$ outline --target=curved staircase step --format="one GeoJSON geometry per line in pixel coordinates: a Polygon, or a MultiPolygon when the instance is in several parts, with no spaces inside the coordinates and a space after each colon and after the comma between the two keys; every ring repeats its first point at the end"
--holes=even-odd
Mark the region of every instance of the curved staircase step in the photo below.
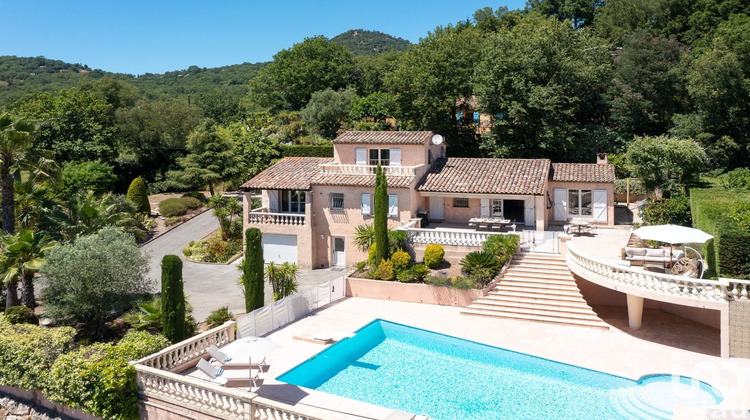
{"type": "Polygon", "coordinates": [[[554,316],[533,315],[529,314],[509,313],[499,314],[491,311],[487,311],[479,309],[469,309],[468,307],[461,311],[461,313],[467,315],[490,316],[509,319],[527,321],[532,321],[549,323],[567,325],[593,327],[605,329],[610,329],[607,324],[600,320],[595,321],[563,318],[554,316]]]}

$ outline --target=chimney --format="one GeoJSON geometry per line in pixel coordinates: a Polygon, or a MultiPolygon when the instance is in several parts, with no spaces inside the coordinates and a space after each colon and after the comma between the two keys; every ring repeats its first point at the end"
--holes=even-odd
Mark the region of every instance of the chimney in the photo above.
{"type": "Polygon", "coordinates": [[[597,153],[597,164],[605,165],[608,163],[607,154],[608,153],[597,153]]]}

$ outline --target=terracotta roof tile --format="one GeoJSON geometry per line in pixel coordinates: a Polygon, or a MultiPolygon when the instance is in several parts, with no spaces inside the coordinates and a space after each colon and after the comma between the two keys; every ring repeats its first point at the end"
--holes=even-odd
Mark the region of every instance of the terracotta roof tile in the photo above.
{"type": "Polygon", "coordinates": [[[320,169],[319,165],[332,162],[333,158],[299,157],[285,157],[260,173],[253,178],[242,185],[242,189],[280,189],[309,190],[312,180],[316,178],[320,173],[320,169]]]}
{"type": "Polygon", "coordinates": [[[432,131],[347,131],[338,136],[333,142],[336,144],[400,144],[407,145],[409,144],[420,145],[424,144],[430,140],[434,134],[432,131]]]}
{"type": "MultiPolygon", "coordinates": [[[[329,185],[352,186],[375,187],[375,175],[358,175],[336,174],[321,174],[311,183],[315,185],[329,185]]],[[[413,176],[386,176],[386,180],[388,188],[408,188],[415,179],[413,176]]]]}
{"type": "Polygon", "coordinates": [[[550,163],[549,159],[505,159],[483,158],[448,158],[436,161],[421,181],[417,189],[426,192],[495,194],[544,194],[549,171],[550,163]]]}
{"type": "Polygon", "coordinates": [[[607,183],[615,181],[615,175],[614,166],[610,164],[594,164],[572,163],[553,163],[551,177],[552,181],[583,182],[605,182],[607,183]]]}

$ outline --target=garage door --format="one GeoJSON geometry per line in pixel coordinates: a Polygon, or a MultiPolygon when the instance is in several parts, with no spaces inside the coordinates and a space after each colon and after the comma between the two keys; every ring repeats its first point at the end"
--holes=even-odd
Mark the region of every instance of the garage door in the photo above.
{"type": "Polygon", "coordinates": [[[284,262],[297,263],[297,239],[296,235],[286,235],[264,234],[262,237],[263,253],[265,262],[284,263],[284,262]]]}

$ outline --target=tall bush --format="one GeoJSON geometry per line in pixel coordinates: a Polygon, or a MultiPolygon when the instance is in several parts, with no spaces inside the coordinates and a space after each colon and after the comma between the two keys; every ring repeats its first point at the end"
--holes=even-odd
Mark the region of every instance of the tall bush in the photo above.
{"type": "Polygon", "coordinates": [[[245,256],[240,268],[242,272],[241,281],[243,287],[245,299],[246,312],[250,312],[264,306],[264,262],[262,244],[262,234],[260,230],[256,228],[250,228],[245,231],[245,256]]]}
{"type": "Polygon", "coordinates": [[[442,246],[438,244],[428,244],[425,250],[424,257],[424,264],[428,267],[432,269],[436,269],[442,264],[444,257],[444,250],[442,246]]]}
{"type": "Polygon", "coordinates": [[[272,286],[274,302],[275,301],[279,300],[297,291],[297,286],[298,268],[297,264],[291,264],[287,262],[280,265],[278,265],[272,262],[266,268],[266,277],[271,285],[272,286]]]}
{"type": "MultiPolygon", "coordinates": [[[[388,210],[388,203],[387,182],[381,166],[378,163],[376,171],[374,203],[374,243],[379,244],[388,244],[388,228],[387,224],[388,210]]],[[[376,246],[375,262],[379,262],[388,259],[388,246],[376,246]]]]}
{"type": "Polygon", "coordinates": [[[147,187],[144,180],[139,176],[132,181],[127,192],[126,198],[135,205],[139,213],[150,214],[151,210],[147,192],[147,187]]]}
{"type": "Polygon", "coordinates": [[[692,221],[690,207],[690,201],[688,197],[683,195],[678,195],[667,199],[659,198],[653,198],[649,199],[641,214],[644,225],[651,225],[672,224],[684,226],[692,226],[692,221]]]}
{"type": "Polygon", "coordinates": [[[186,337],[185,316],[185,300],[183,288],[182,272],[183,266],[181,259],[175,255],[165,255],[162,261],[161,293],[162,311],[162,321],[163,333],[168,339],[174,343],[181,341],[186,337]]]}

